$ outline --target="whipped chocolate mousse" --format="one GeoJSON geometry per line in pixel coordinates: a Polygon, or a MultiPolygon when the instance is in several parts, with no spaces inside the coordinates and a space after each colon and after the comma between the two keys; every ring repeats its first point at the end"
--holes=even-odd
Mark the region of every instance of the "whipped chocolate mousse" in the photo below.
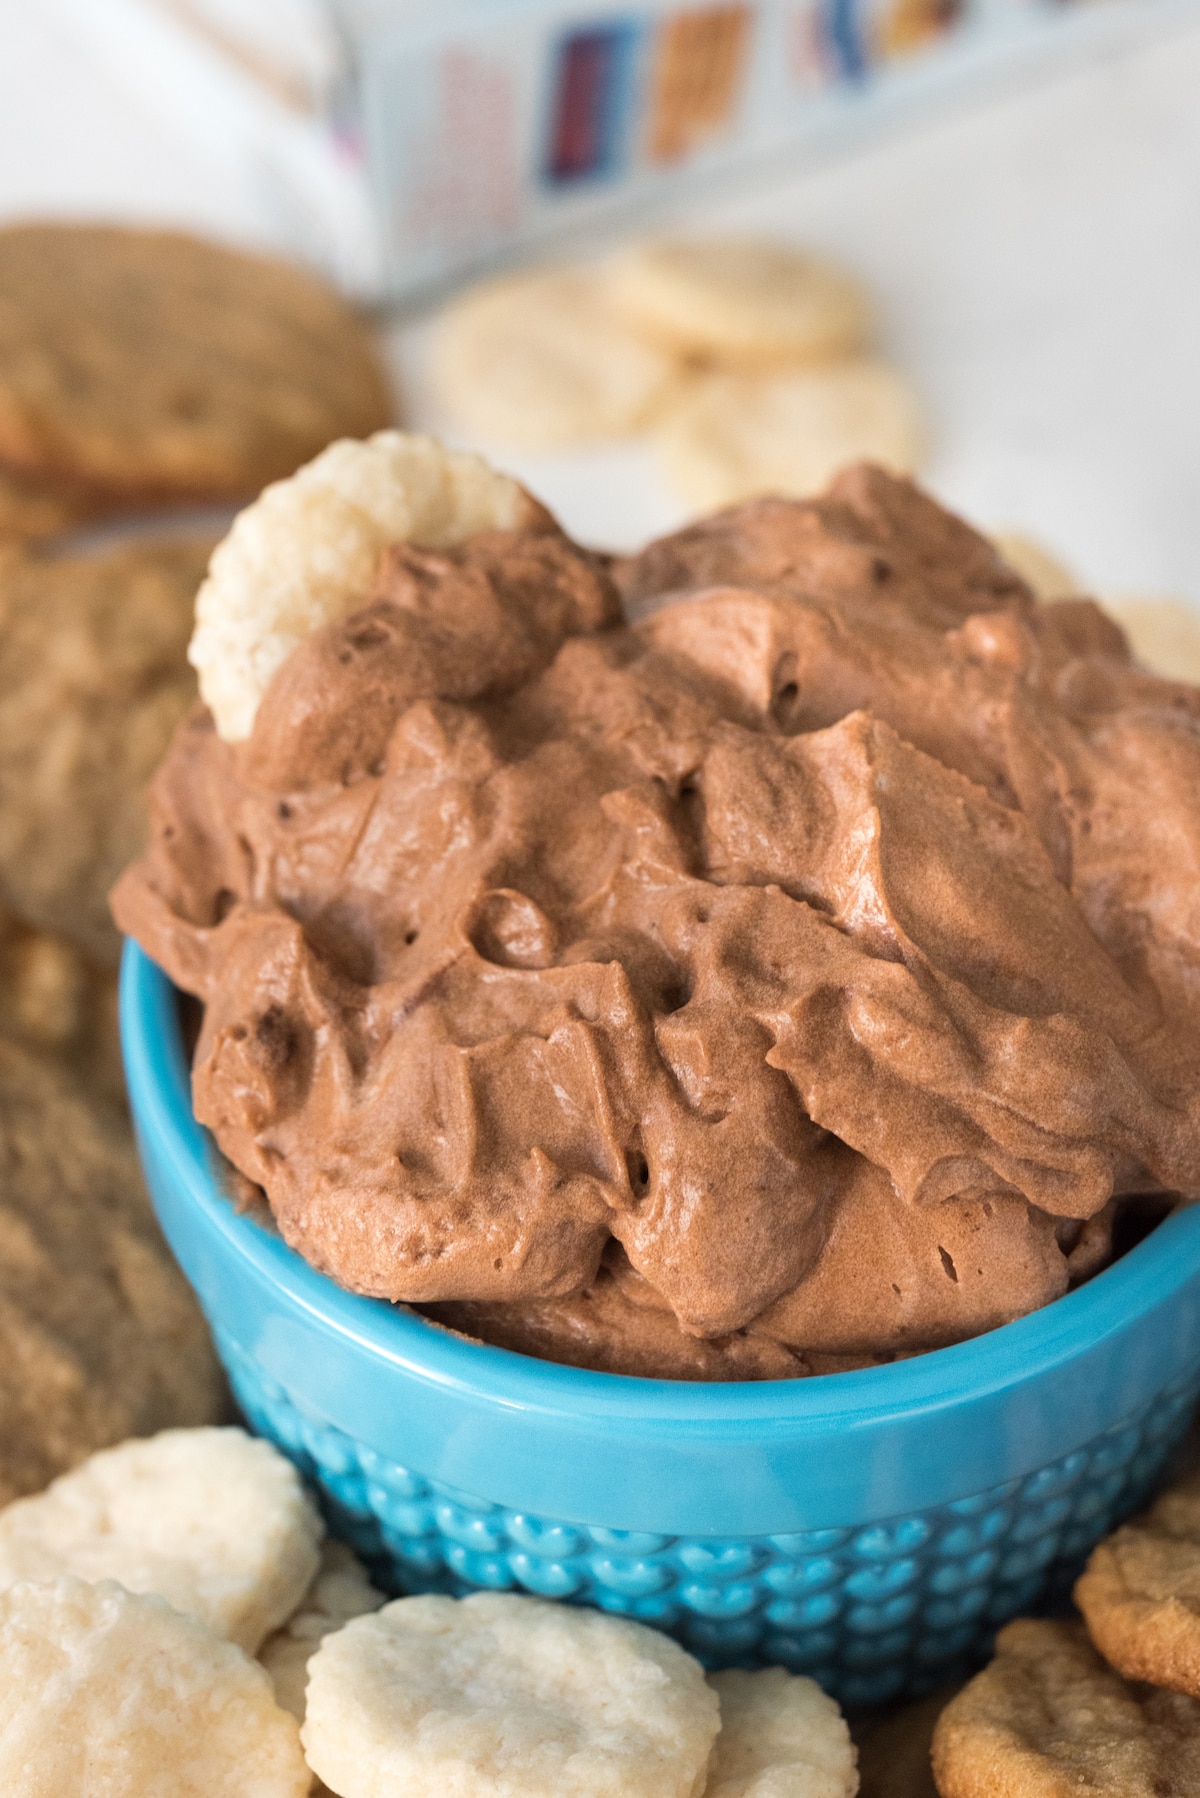
{"type": "Polygon", "coordinates": [[[416,1304],[455,1329],[539,1356],[622,1372],[692,1379],[768,1379],[857,1365],[958,1341],[1044,1305],[1111,1258],[1113,1221],[1132,1198],[1200,1195],[1200,692],[1136,667],[1120,630],[1087,600],[1040,604],[987,542],[903,480],[852,468],[817,502],[757,499],[606,566],[541,518],[437,552],[396,544],[383,555],[369,605],[306,639],[275,674],[245,742],[224,743],[201,708],[181,728],[154,784],[151,848],[114,892],[116,919],[205,1011],[193,1072],[196,1111],[240,1173],[261,1186],[286,1240],[349,1289],[416,1304]]]}

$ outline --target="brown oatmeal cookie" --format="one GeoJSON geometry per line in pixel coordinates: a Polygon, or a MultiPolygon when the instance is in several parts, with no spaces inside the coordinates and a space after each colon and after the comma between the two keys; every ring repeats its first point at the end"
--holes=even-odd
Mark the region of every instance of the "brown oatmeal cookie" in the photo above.
{"type": "Polygon", "coordinates": [[[383,374],[364,321],[325,284],[295,267],[172,232],[98,226],[27,224],[0,230],[0,463],[15,473],[83,486],[114,501],[249,496],[270,480],[287,475],[336,436],[364,434],[387,423],[391,409],[383,374]]]}
{"type": "Polygon", "coordinates": [[[1127,1683],[1099,1658],[1080,1623],[1018,1620],[999,1632],[996,1657],[944,1710],[933,1735],[933,1768],[940,1798],[1183,1798],[1200,1791],[1200,1704],[1179,1695],[1127,1683]]]}
{"type": "Polygon", "coordinates": [[[97,963],[63,937],[31,929],[12,919],[0,919],[0,1032],[65,1062],[94,1092],[123,1104],[124,1092],[117,1017],[117,980],[115,970],[97,963]]]}
{"type": "Polygon", "coordinates": [[[0,898],[11,913],[38,930],[56,932],[102,963],[114,963],[120,942],[107,910],[106,891],[145,837],[143,790],[177,723],[195,698],[195,677],[185,661],[194,596],[206,566],[212,542],[148,541],[58,558],[13,555],[0,562],[0,898]]]}
{"type": "Polygon", "coordinates": [[[0,540],[34,540],[66,532],[86,522],[97,514],[99,503],[95,497],[17,472],[0,464],[0,540]]]}
{"type": "Polygon", "coordinates": [[[99,1448],[171,1425],[196,1425],[222,1420],[225,1404],[223,1384],[202,1317],[162,1242],[145,1200],[130,1132],[116,1110],[90,1098],[64,1071],[0,1038],[0,1504],[34,1491],[99,1448]]]}
{"type": "Polygon", "coordinates": [[[1124,1526],[1097,1546],[1074,1591],[1095,1646],[1122,1674],[1200,1698],[1200,1473],[1193,1473],[1163,1494],[1146,1515],[1124,1526]]]}

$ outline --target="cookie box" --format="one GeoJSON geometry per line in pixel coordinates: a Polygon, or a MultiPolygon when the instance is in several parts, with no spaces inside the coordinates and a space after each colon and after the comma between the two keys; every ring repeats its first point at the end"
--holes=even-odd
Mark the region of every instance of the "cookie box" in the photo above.
{"type": "Polygon", "coordinates": [[[397,1591],[517,1589],[632,1616],[671,1632],[710,1665],[778,1663],[813,1675],[844,1703],[871,1703],[936,1686],[983,1653],[997,1625],[1061,1595],[1096,1541],[1147,1497],[1188,1425],[1200,1387],[1200,1206],[1175,1213],[1106,1272],[1043,1310],[972,1341],[876,1369],[791,1381],[702,1385],[628,1378],[554,1365],[460,1338],[403,1308],[342,1291],[224,1196],[207,1133],[193,1120],[176,993],[159,969],[129,943],[122,972],[122,1031],[130,1100],[149,1187],[165,1232],[207,1315],[236,1395],[251,1424],[288,1453],[317,1487],[334,1528],[368,1559],[376,1576],[397,1591]]]}
{"type": "Polygon", "coordinates": [[[405,0],[334,0],[347,52],[339,137],[360,155],[375,200],[384,290],[397,299],[420,295],[481,268],[593,229],[636,225],[650,207],[711,194],[715,181],[748,180],[859,143],[883,125],[922,121],[950,95],[968,104],[982,81],[1027,80],[1038,69],[1074,63],[1161,30],[1171,0],[1116,0],[1104,7],[1036,0],[732,0],[642,0],[637,7],[578,0],[508,0],[504,6],[449,0],[434,9],[405,0]]]}

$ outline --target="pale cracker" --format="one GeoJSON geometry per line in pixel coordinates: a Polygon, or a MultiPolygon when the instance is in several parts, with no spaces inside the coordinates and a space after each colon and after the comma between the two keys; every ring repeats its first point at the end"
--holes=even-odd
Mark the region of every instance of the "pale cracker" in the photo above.
{"type": "Polygon", "coordinates": [[[460,1601],[438,1597],[403,1598],[325,1638],[309,1665],[308,1708],[302,1736],[311,1767],[345,1798],[533,1798],[699,1798],[718,1724],[718,1704],[697,1663],[669,1638],[626,1619],[506,1594],[482,1593],[460,1601]]]}
{"type": "Polygon", "coordinates": [[[7,1798],[250,1798],[302,1798],[310,1786],[294,1720],[275,1703],[267,1676],[242,1651],[156,1597],[130,1594],[112,1581],[93,1585],[68,1577],[48,1585],[18,1585],[0,1594],[0,1788],[7,1798]]]}
{"type": "Polygon", "coordinates": [[[884,362],[864,357],[756,378],[719,374],[706,377],[664,420],[657,433],[666,471],[681,492],[700,510],[713,509],[767,492],[806,497],[821,491],[842,465],[866,459],[897,473],[910,473],[920,460],[922,435],[915,399],[906,381],[884,362]]]}
{"type": "Polygon", "coordinates": [[[130,1591],[155,1593],[179,1610],[196,1616],[250,1653],[296,1608],[317,1571],[323,1526],[292,1465],[268,1444],[234,1427],[168,1431],[102,1451],[38,1495],[15,1502],[0,1514],[0,1587],[24,1580],[48,1581],[68,1573],[87,1580],[116,1579],[130,1591]]]}
{"type": "Polygon", "coordinates": [[[434,343],[433,374],[440,399],[457,428],[489,444],[557,449],[630,435],[647,424],[673,392],[681,376],[675,358],[634,333],[607,305],[603,282],[587,269],[546,269],[501,277],[471,290],[445,310],[434,343]]]}
{"type": "Polygon", "coordinates": [[[293,1615],[263,1642],[257,1656],[272,1678],[277,1701],[300,1721],[304,1719],[308,1663],[322,1639],[354,1618],[380,1609],[386,1598],[372,1586],[364,1567],[347,1545],[329,1538],[322,1546],[319,1570],[293,1615]]]}
{"type": "Polygon", "coordinates": [[[709,1683],[719,1696],[721,1723],[704,1798],[853,1798],[857,1791],[856,1752],[838,1705],[813,1681],[776,1667],[754,1672],[731,1670],[710,1676],[709,1683]]]}
{"type": "Polygon", "coordinates": [[[680,354],[748,372],[795,362],[824,360],[853,353],[865,346],[871,323],[871,307],[863,287],[848,274],[811,255],[780,244],[742,238],[685,241],[659,240],[636,244],[617,254],[607,266],[607,292],[613,306],[648,338],[680,354]]]}
{"type": "Polygon", "coordinates": [[[446,449],[430,438],[386,430],[363,442],[344,440],[334,444],[288,480],[271,485],[238,518],[211,558],[209,574],[196,597],[195,628],[188,655],[199,674],[201,694],[213,712],[219,734],[230,742],[248,737],[266,686],[295,646],[317,629],[351,613],[366,602],[379,555],[388,544],[406,540],[431,549],[448,547],[484,529],[514,529],[545,516],[517,482],[494,471],[478,457],[446,449]]]}

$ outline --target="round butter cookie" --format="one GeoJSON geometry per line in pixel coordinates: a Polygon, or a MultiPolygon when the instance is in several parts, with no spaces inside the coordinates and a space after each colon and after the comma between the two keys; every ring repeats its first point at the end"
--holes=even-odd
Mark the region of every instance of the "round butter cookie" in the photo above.
{"type": "Polygon", "coordinates": [[[66,1574],[93,1581],[113,1578],[130,1591],[155,1593],[178,1610],[194,1615],[252,1655],[269,1633],[293,1613],[317,1572],[323,1525],[292,1465],[269,1444],[234,1427],[166,1431],[149,1439],[129,1441],[95,1455],[40,1494],[20,1500],[0,1512],[0,1587],[23,1581],[48,1582],[66,1574]]]}
{"type": "Polygon", "coordinates": [[[339,434],[366,434],[388,422],[391,405],[369,330],[352,309],[322,281],[292,266],[174,232],[94,225],[26,224],[0,229],[0,464],[26,477],[75,484],[112,504],[243,497],[293,470],[339,434]]]}
{"type": "Polygon", "coordinates": [[[0,563],[0,890],[9,910],[35,929],[58,933],[100,962],[115,965],[121,942],[107,910],[107,890],[142,845],[145,833],[144,789],[178,722],[196,699],[195,679],[185,660],[194,598],[206,568],[211,541],[152,540],[62,557],[12,556],[0,563]]]}
{"type": "Polygon", "coordinates": [[[371,1585],[365,1569],[347,1545],[329,1538],[322,1546],[318,1571],[294,1614],[261,1645],[258,1657],[272,1679],[277,1701],[300,1721],[304,1720],[308,1662],[325,1636],[357,1617],[381,1608],[386,1598],[371,1585]]]}
{"type": "Polygon", "coordinates": [[[667,475],[696,509],[707,512],[766,492],[806,498],[822,490],[841,466],[865,459],[896,473],[910,473],[921,457],[921,428],[915,399],[906,381],[884,362],[864,357],[757,377],[715,374],[700,380],[663,421],[656,434],[667,475]]]}
{"type": "Polygon", "coordinates": [[[587,269],[548,269],[501,277],[473,289],[448,307],[439,325],[432,369],[439,397],[457,428],[488,443],[551,450],[630,435],[648,423],[671,395],[680,380],[676,357],[637,335],[608,305],[604,281],[587,269]]]}
{"type": "Polygon", "coordinates": [[[481,530],[553,527],[548,514],[517,484],[474,455],[448,450],[431,438],[388,430],[363,443],[337,442],[287,481],[274,484],[240,515],[211,558],[210,571],[196,598],[194,635],[188,652],[221,737],[229,742],[249,737],[260,700],[274,674],[301,640],[365,604],[381,553],[390,544],[404,541],[432,549],[449,548],[481,530]]]}
{"type": "Polygon", "coordinates": [[[1094,1643],[1112,1666],[1128,1678],[1144,1680],[1200,1698],[1200,1473],[1167,1490],[1144,1516],[1119,1528],[1097,1546],[1076,1586],[1075,1597],[1094,1643]]]}
{"type": "Polygon", "coordinates": [[[933,1735],[933,1769],[940,1798],[1116,1798],[1183,1798],[1200,1790],[1200,1703],[1177,1694],[1129,1684],[1100,1659],[1082,1626],[1073,1622],[1018,1620],[999,1632],[995,1658],[942,1712],[933,1735]]]}
{"type": "Polygon", "coordinates": [[[204,1320],[157,1229],[144,1192],[129,1126],[116,1108],[96,1101],[61,1068],[0,1038],[0,1503],[35,1491],[100,1447],[174,1424],[200,1425],[222,1418],[228,1400],[204,1320]]]}
{"type": "Polygon", "coordinates": [[[325,1638],[309,1664],[308,1704],[302,1737],[311,1767],[342,1798],[510,1798],[700,1798],[718,1725],[718,1703],[698,1664],[669,1638],[628,1620],[513,1595],[485,1593],[458,1600],[432,1596],[401,1599],[325,1638]]]}
{"type": "Polygon", "coordinates": [[[838,1705],[811,1679],[793,1676],[779,1667],[753,1672],[730,1670],[709,1677],[720,1703],[720,1726],[704,1798],[853,1798],[857,1791],[856,1752],[838,1705]]]}
{"type": "Polygon", "coordinates": [[[156,1597],[130,1594],[111,1581],[95,1585],[67,1577],[49,1585],[17,1585],[0,1594],[0,1788],[7,1798],[305,1798],[310,1780],[293,1718],[276,1704],[264,1670],[196,1619],[180,1614],[156,1597]]]}
{"type": "Polygon", "coordinates": [[[747,372],[845,356],[864,348],[871,325],[871,307],[863,288],[849,275],[817,258],[782,245],[755,240],[718,238],[689,241],[650,241],[634,245],[616,255],[606,267],[606,290],[610,303],[640,334],[682,356],[747,372]]]}

